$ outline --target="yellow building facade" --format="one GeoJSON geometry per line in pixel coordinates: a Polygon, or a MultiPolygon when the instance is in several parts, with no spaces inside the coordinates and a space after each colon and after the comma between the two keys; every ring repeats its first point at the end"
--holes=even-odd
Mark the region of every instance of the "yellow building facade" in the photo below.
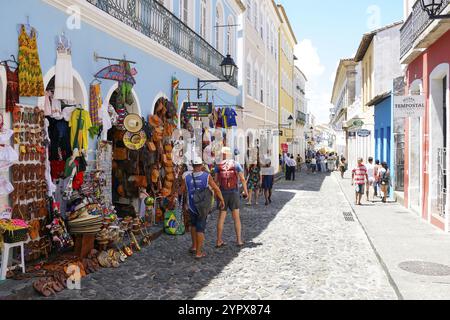
{"type": "Polygon", "coordinates": [[[279,150],[281,154],[286,150],[292,154],[294,151],[295,128],[294,101],[294,49],[297,44],[297,40],[294,33],[284,8],[282,5],[278,5],[278,9],[282,20],[279,31],[279,104],[279,126],[281,135],[279,139],[280,143],[279,150]]]}

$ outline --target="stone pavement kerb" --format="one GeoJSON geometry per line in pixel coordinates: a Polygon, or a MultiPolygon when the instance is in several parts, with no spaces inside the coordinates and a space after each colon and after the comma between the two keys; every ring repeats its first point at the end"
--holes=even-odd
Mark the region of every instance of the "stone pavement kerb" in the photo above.
{"type": "Polygon", "coordinates": [[[339,174],[335,173],[334,176],[351,205],[353,210],[387,273],[400,299],[413,300],[445,300],[450,299],[450,244],[450,235],[432,226],[415,214],[397,203],[384,204],[377,200],[373,203],[363,200],[363,206],[356,206],[354,189],[351,185],[351,180],[348,173],[343,181],[339,174]]]}

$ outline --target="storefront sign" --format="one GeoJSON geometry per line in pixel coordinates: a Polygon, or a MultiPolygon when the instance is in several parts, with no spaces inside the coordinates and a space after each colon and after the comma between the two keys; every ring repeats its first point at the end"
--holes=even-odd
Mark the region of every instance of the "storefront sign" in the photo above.
{"type": "Polygon", "coordinates": [[[360,129],[362,130],[358,130],[357,135],[360,137],[369,137],[371,135],[371,131],[364,129],[360,129]]]}
{"type": "Polygon", "coordinates": [[[289,151],[289,147],[288,144],[281,144],[281,146],[283,153],[287,153],[289,151]]]}
{"type": "Polygon", "coordinates": [[[425,113],[425,96],[421,95],[415,95],[411,96],[394,96],[394,118],[415,118],[424,117],[425,113]]]}
{"type": "Polygon", "coordinates": [[[187,102],[185,102],[183,107],[186,111],[187,115],[193,117],[209,117],[209,116],[212,112],[213,108],[212,103],[198,102],[191,103],[187,102]]]}
{"type": "Polygon", "coordinates": [[[362,127],[364,124],[365,123],[361,120],[354,120],[353,123],[353,127],[362,127]]]}
{"type": "Polygon", "coordinates": [[[348,137],[351,138],[356,137],[356,132],[352,131],[350,132],[348,132],[348,137]]]}

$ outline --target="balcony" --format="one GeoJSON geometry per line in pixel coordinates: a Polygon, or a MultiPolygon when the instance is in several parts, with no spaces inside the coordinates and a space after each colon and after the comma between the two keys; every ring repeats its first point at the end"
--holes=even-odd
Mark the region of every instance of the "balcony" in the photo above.
{"type": "MultiPolygon", "coordinates": [[[[401,53],[400,51],[401,60],[403,60],[412,49],[414,49],[416,42],[428,27],[434,23],[438,23],[441,21],[436,21],[429,18],[428,14],[421,8],[420,0],[417,0],[412,9],[412,12],[404,24],[401,29],[400,41],[401,41],[400,47],[401,53]]],[[[447,8],[450,3],[450,0],[444,0],[443,5],[439,13],[441,15],[444,11],[448,11],[447,8]]]]}
{"type": "MultiPolygon", "coordinates": [[[[156,0],[85,0],[89,3],[97,7],[111,16],[150,38],[151,39],[201,68],[207,71],[219,79],[223,79],[222,73],[220,65],[225,57],[199,35],[156,0]]],[[[230,81],[230,84],[237,88],[237,70],[234,76],[230,81]]]]}
{"type": "Polygon", "coordinates": [[[302,125],[305,125],[307,120],[307,115],[304,113],[300,111],[297,111],[296,122],[302,125]]]}

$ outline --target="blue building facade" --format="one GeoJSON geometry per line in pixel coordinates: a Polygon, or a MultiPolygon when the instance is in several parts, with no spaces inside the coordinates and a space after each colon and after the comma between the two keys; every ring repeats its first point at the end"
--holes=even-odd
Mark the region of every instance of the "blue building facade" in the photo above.
{"type": "Polygon", "coordinates": [[[391,173],[392,185],[390,194],[391,198],[394,194],[395,176],[394,154],[395,150],[394,143],[393,112],[393,98],[391,94],[387,94],[382,97],[374,104],[375,112],[375,160],[379,160],[381,162],[387,162],[391,173]]]}
{"type": "MultiPolygon", "coordinates": [[[[160,97],[171,98],[172,90],[172,78],[176,77],[180,82],[180,88],[197,88],[197,79],[212,80],[222,78],[220,64],[227,53],[236,58],[236,28],[213,28],[217,24],[224,25],[237,20],[243,9],[235,0],[209,0],[207,11],[203,11],[202,0],[186,0],[183,11],[180,5],[185,1],[125,0],[22,0],[8,3],[8,10],[2,10],[0,14],[0,28],[2,32],[2,43],[0,47],[0,60],[8,59],[13,53],[17,58],[18,50],[18,25],[28,23],[38,31],[37,41],[41,66],[46,87],[55,73],[56,53],[56,37],[63,34],[71,41],[75,97],[78,103],[89,106],[89,86],[97,72],[108,65],[108,61],[94,58],[94,55],[134,61],[138,73],[133,91],[135,102],[130,111],[145,117],[152,114],[155,103],[160,97]]],[[[222,83],[209,87],[218,89],[214,94],[216,104],[237,105],[239,92],[234,78],[230,83],[222,83]]],[[[103,100],[107,101],[117,87],[117,82],[102,79],[101,87],[103,100]]],[[[206,101],[206,94],[199,100],[196,91],[179,91],[179,108],[188,98],[192,101],[206,101]]],[[[43,98],[21,98],[20,103],[34,105],[42,105],[43,98]]],[[[0,70],[0,85],[3,93],[6,89],[6,78],[3,70],[0,70]]],[[[210,93],[209,102],[213,99],[210,93]]]]}

